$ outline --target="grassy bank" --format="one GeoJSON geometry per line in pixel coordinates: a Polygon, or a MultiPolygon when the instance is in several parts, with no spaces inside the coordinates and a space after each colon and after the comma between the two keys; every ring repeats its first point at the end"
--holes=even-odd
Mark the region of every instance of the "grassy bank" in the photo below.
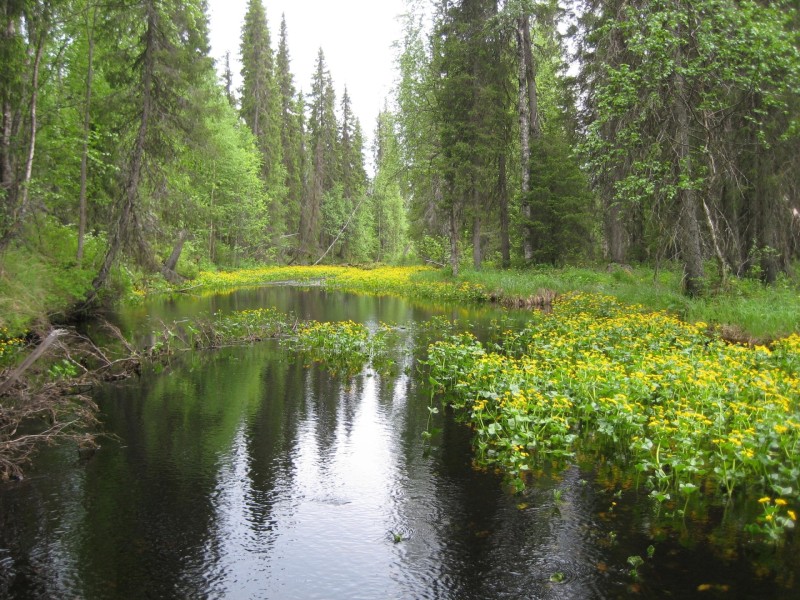
{"type": "MultiPolygon", "coordinates": [[[[785,277],[773,286],[766,286],[756,279],[731,278],[723,285],[711,286],[703,296],[691,299],[682,293],[680,272],[662,269],[656,273],[650,268],[617,268],[610,270],[567,267],[563,268],[535,268],[518,271],[464,270],[457,281],[497,291],[502,296],[527,297],[536,295],[543,289],[549,289],[561,294],[569,292],[582,292],[614,297],[623,304],[640,305],[652,311],[666,311],[688,322],[700,321],[730,329],[734,337],[751,338],[762,341],[783,337],[800,331],[800,285],[785,277]]],[[[428,272],[422,278],[447,279],[441,272],[428,272]]]]}
{"type": "MultiPolygon", "coordinates": [[[[321,283],[332,288],[358,293],[387,294],[422,300],[479,303],[492,301],[529,304],[547,290],[562,294],[575,291],[612,296],[624,304],[636,304],[655,311],[665,310],[689,322],[701,321],[726,328],[729,337],[764,342],[800,331],[800,286],[786,277],[773,286],[765,286],[753,279],[729,279],[724,286],[713,286],[700,298],[691,299],[682,294],[680,272],[668,270],[655,271],[645,267],[608,269],[538,267],[521,270],[464,270],[455,281],[446,271],[422,267],[388,267],[362,268],[335,266],[272,267],[222,272],[202,271],[195,278],[177,286],[150,282],[137,290],[136,295],[141,298],[152,293],[183,290],[195,293],[225,288],[256,286],[279,282],[321,283]]],[[[57,316],[86,293],[95,271],[90,261],[82,268],[55,258],[70,254],[60,250],[47,253],[17,253],[12,249],[4,257],[0,283],[0,324],[10,335],[20,335],[57,316]]]]}
{"type": "Polygon", "coordinates": [[[269,267],[228,272],[201,272],[196,279],[180,287],[190,290],[262,285],[277,282],[322,282],[328,287],[360,293],[387,294],[434,301],[479,302],[499,301],[513,304],[515,300],[534,304],[546,289],[557,293],[580,292],[611,296],[623,304],[640,305],[649,310],[666,311],[688,322],[701,321],[725,330],[727,337],[764,343],[800,331],[800,287],[786,278],[773,286],[765,286],[753,279],[729,279],[725,286],[709,289],[706,295],[692,299],[682,294],[680,273],[661,269],[658,273],[646,268],[608,270],[581,268],[536,268],[521,270],[464,270],[456,280],[443,271],[421,267],[379,267],[368,269],[349,267],[318,266],[314,267],[269,267]]]}

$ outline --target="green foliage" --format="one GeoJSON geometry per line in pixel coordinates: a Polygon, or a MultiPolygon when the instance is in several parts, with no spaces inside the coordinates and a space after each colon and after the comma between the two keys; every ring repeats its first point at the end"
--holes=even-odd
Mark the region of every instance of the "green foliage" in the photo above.
{"type": "Polygon", "coordinates": [[[290,60],[288,48],[288,37],[285,17],[281,23],[279,46],[276,58],[275,77],[280,92],[281,108],[281,133],[282,155],[286,178],[286,204],[284,216],[287,234],[297,234],[300,226],[300,211],[303,198],[306,161],[303,143],[304,101],[302,95],[297,96],[290,67],[290,60]]]}
{"type": "Polygon", "coordinates": [[[532,229],[533,262],[557,265],[573,262],[591,253],[592,247],[591,222],[591,210],[593,199],[584,176],[572,156],[563,134],[546,134],[532,151],[531,188],[529,195],[529,204],[531,208],[531,218],[527,225],[532,229]]]}
{"type": "Polygon", "coordinates": [[[400,186],[400,176],[402,169],[399,144],[396,131],[396,118],[390,113],[384,110],[378,116],[375,138],[374,157],[376,168],[372,194],[372,223],[374,242],[372,258],[379,262],[395,263],[401,259],[408,245],[408,228],[405,203],[400,186]]]}
{"type": "Polygon", "coordinates": [[[67,359],[63,359],[51,365],[48,370],[48,376],[52,379],[70,379],[76,377],[79,373],[77,366],[71,361],[67,359]]]}
{"type": "MultiPolygon", "coordinates": [[[[780,165],[795,156],[798,138],[785,137],[800,114],[794,92],[800,80],[800,57],[797,52],[797,4],[788,1],[770,2],[704,0],[700,2],[642,3],[611,2],[599,4],[585,14],[588,55],[583,69],[588,101],[587,134],[582,147],[607,209],[607,228],[622,227],[633,255],[668,253],[676,240],[681,260],[688,266],[697,250],[685,240],[702,236],[732,271],[741,274],[751,266],[746,245],[755,237],[759,248],[778,249],[778,256],[763,258],[764,278],[771,282],[787,264],[790,251],[788,221],[777,216],[790,209],[778,190],[783,189],[786,198],[796,193],[780,165]],[[700,212],[705,214],[703,229],[696,233],[682,219],[700,212]]],[[[617,254],[623,250],[616,241],[617,254]]]]}
{"type": "Polygon", "coordinates": [[[283,102],[281,84],[277,77],[274,52],[271,46],[271,37],[262,0],[249,0],[242,31],[241,45],[242,67],[241,114],[252,132],[261,155],[261,176],[270,201],[269,210],[268,231],[274,236],[282,235],[286,229],[285,212],[287,167],[284,165],[282,135],[283,102]]]}
{"type": "Polygon", "coordinates": [[[79,267],[76,262],[77,236],[73,226],[59,224],[51,218],[41,217],[26,235],[30,244],[28,248],[12,248],[6,251],[3,257],[3,272],[0,278],[0,325],[18,334],[47,321],[47,316],[57,314],[81,299],[90,287],[105,246],[104,237],[87,236],[85,258],[79,267]]]}
{"type": "MultiPolygon", "coordinates": [[[[736,347],[708,334],[707,323],[686,324],[663,313],[650,313],[639,307],[621,305],[609,297],[576,294],[557,301],[551,314],[536,313],[521,331],[498,327],[490,344],[484,345],[466,333],[429,347],[430,376],[447,392],[447,400],[475,430],[475,446],[480,465],[500,467],[520,486],[528,473],[546,463],[565,464],[577,451],[617,462],[631,480],[645,484],[658,503],[677,495],[685,497],[684,512],[691,498],[710,482],[716,493],[731,498],[736,491],[767,490],[791,498],[778,500],[761,522],[779,522],[775,514],[791,502],[800,503],[800,471],[794,451],[800,441],[800,414],[794,400],[800,388],[797,370],[787,367],[786,356],[800,353],[800,334],[782,340],[776,353],[765,347],[736,347]]],[[[783,528],[794,521],[793,513],[780,520],[783,528]]]]}

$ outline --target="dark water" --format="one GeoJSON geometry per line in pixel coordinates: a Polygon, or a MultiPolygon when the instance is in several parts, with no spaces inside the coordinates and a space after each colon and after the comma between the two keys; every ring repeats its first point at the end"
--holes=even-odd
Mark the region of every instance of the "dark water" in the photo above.
{"type": "MultiPolygon", "coordinates": [[[[368,370],[344,382],[317,367],[309,369],[275,343],[184,356],[164,371],[99,391],[104,428],[117,436],[88,460],[78,459],[71,448],[44,451],[29,479],[0,487],[0,598],[225,598],[332,599],[433,598],[472,599],[509,598],[798,598],[799,553],[794,536],[780,549],[749,542],[741,533],[742,520],[714,505],[682,522],[663,523],[643,496],[619,487],[614,467],[585,461],[557,474],[542,473],[522,496],[509,494],[498,476],[471,469],[470,432],[445,413],[435,424],[442,429],[427,454],[420,435],[427,425],[429,397],[421,386],[412,358],[402,353],[397,376],[381,376],[368,370]],[[627,559],[634,554],[645,559],[636,579],[627,559]]],[[[310,318],[405,324],[427,320],[435,311],[393,299],[357,297],[311,289],[270,288],[225,296],[149,305],[120,316],[128,331],[144,331],[144,324],[215,311],[272,306],[310,318]]],[[[479,325],[491,316],[450,311],[448,317],[469,318],[479,325]]]]}

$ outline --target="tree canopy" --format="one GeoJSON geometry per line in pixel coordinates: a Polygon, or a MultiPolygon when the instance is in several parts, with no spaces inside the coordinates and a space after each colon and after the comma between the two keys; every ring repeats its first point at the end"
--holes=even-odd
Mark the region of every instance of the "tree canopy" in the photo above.
{"type": "Polygon", "coordinates": [[[800,252],[800,187],[797,179],[800,135],[800,19],[797,2],[752,0],[410,0],[396,54],[397,85],[374,123],[360,124],[347,88],[337,89],[321,47],[305,94],[292,69],[289,26],[283,18],[275,35],[261,0],[249,0],[240,35],[241,86],[235,89],[230,57],[217,66],[209,56],[208,15],[203,0],[97,4],[94,0],[20,1],[5,4],[0,42],[0,251],[47,251],[42,236],[68,233],[70,252],[58,251],[50,258],[81,275],[88,302],[132,269],[145,276],[179,279],[204,268],[260,263],[372,262],[425,261],[458,270],[467,259],[476,270],[487,264],[503,268],[590,261],[678,263],[689,294],[704,294],[711,270],[724,277],[752,275],[771,283],[788,271],[800,252]]]}

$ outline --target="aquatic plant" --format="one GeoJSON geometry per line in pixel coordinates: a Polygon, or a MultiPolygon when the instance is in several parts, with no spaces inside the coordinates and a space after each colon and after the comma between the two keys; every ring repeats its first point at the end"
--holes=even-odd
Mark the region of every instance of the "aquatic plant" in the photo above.
{"type": "Polygon", "coordinates": [[[389,295],[411,298],[453,302],[487,302],[492,296],[487,288],[477,283],[442,280],[427,276],[436,271],[427,267],[416,266],[408,267],[395,267],[381,266],[369,269],[343,266],[312,266],[278,267],[274,266],[225,272],[202,272],[183,290],[196,292],[203,289],[237,288],[272,284],[323,285],[327,288],[348,292],[375,295],[389,295]]]}
{"type": "Polygon", "coordinates": [[[785,529],[794,529],[797,519],[797,515],[795,510],[788,508],[788,501],[782,498],[773,498],[766,496],[757,500],[763,509],[763,514],[756,518],[756,523],[747,524],[747,530],[752,533],[758,534],[762,534],[774,542],[779,543],[783,541],[783,534],[785,529]]]}
{"type": "Polygon", "coordinates": [[[312,362],[322,363],[332,372],[351,376],[359,372],[369,363],[378,373],[390,373],[396,365],[391,352],[396,340],[394,327],[382,323],[373,331],[364,325],[349,320],[337,322],[306,321],[298,324],[295,338],[286,342],[295,350],[312,362]]]}
{"type": "Polygon", "coordinates": [[[302,323],[298,326],[294,348],[310,360],[314,362],[324,362],[327,368],[335,372],[342,372],[349,375],[359,372],[370,358],[369,338],[369,330],[363,325],[352,321],[334,322],[324,322],[310,321],[302,323]]]}
{"type": "Polygon", "coordinates": [[[297,322],[296,318],[290,314],[283,313],[273,308],[261,308],[249,310],[237,311],[227,313],[217,312],[209,317],[192,320],[185,319],[167,324],[162,322],[162,328],[150,334],[151,342],[145,353],[151,358],[162,358],[178,351],[217,348],[224,346],[251,343],[285,335],[293,330],[297,322]]]}
{"type": "Polygon", "coordinates": [[[645,563],[642,557],[638,555],[632,555],[627,558],[628,563],[632,568],[629,573],[633,579],[639,579],[640,575],[638,569],[645,563]]]}
{"type": "Polygon", "coordinates": [[[692,497],[708,483],[728,498],[746,486],[769,491],[800,503],[800,368],[800,337],[794,335],[775,343],[771,348],[731,345],[709,334],[706,323],[684,323],[665,313],[650,313],[639,307],[623,306],[610,297],[574,293],[557,301],[551,314],[532,313],[530,323],[519,331],[497,328],[495,339],[485,344],[466,334],[431,344],[427,361],[432,376],[460,415],[473,426],[478,464],[503,468],[518,489],[523,489],[527,471],[547,461],[567,462],[577,450],[601,454],[631,468],[658,502],[683,497],[685,509],[692,497]]]}

